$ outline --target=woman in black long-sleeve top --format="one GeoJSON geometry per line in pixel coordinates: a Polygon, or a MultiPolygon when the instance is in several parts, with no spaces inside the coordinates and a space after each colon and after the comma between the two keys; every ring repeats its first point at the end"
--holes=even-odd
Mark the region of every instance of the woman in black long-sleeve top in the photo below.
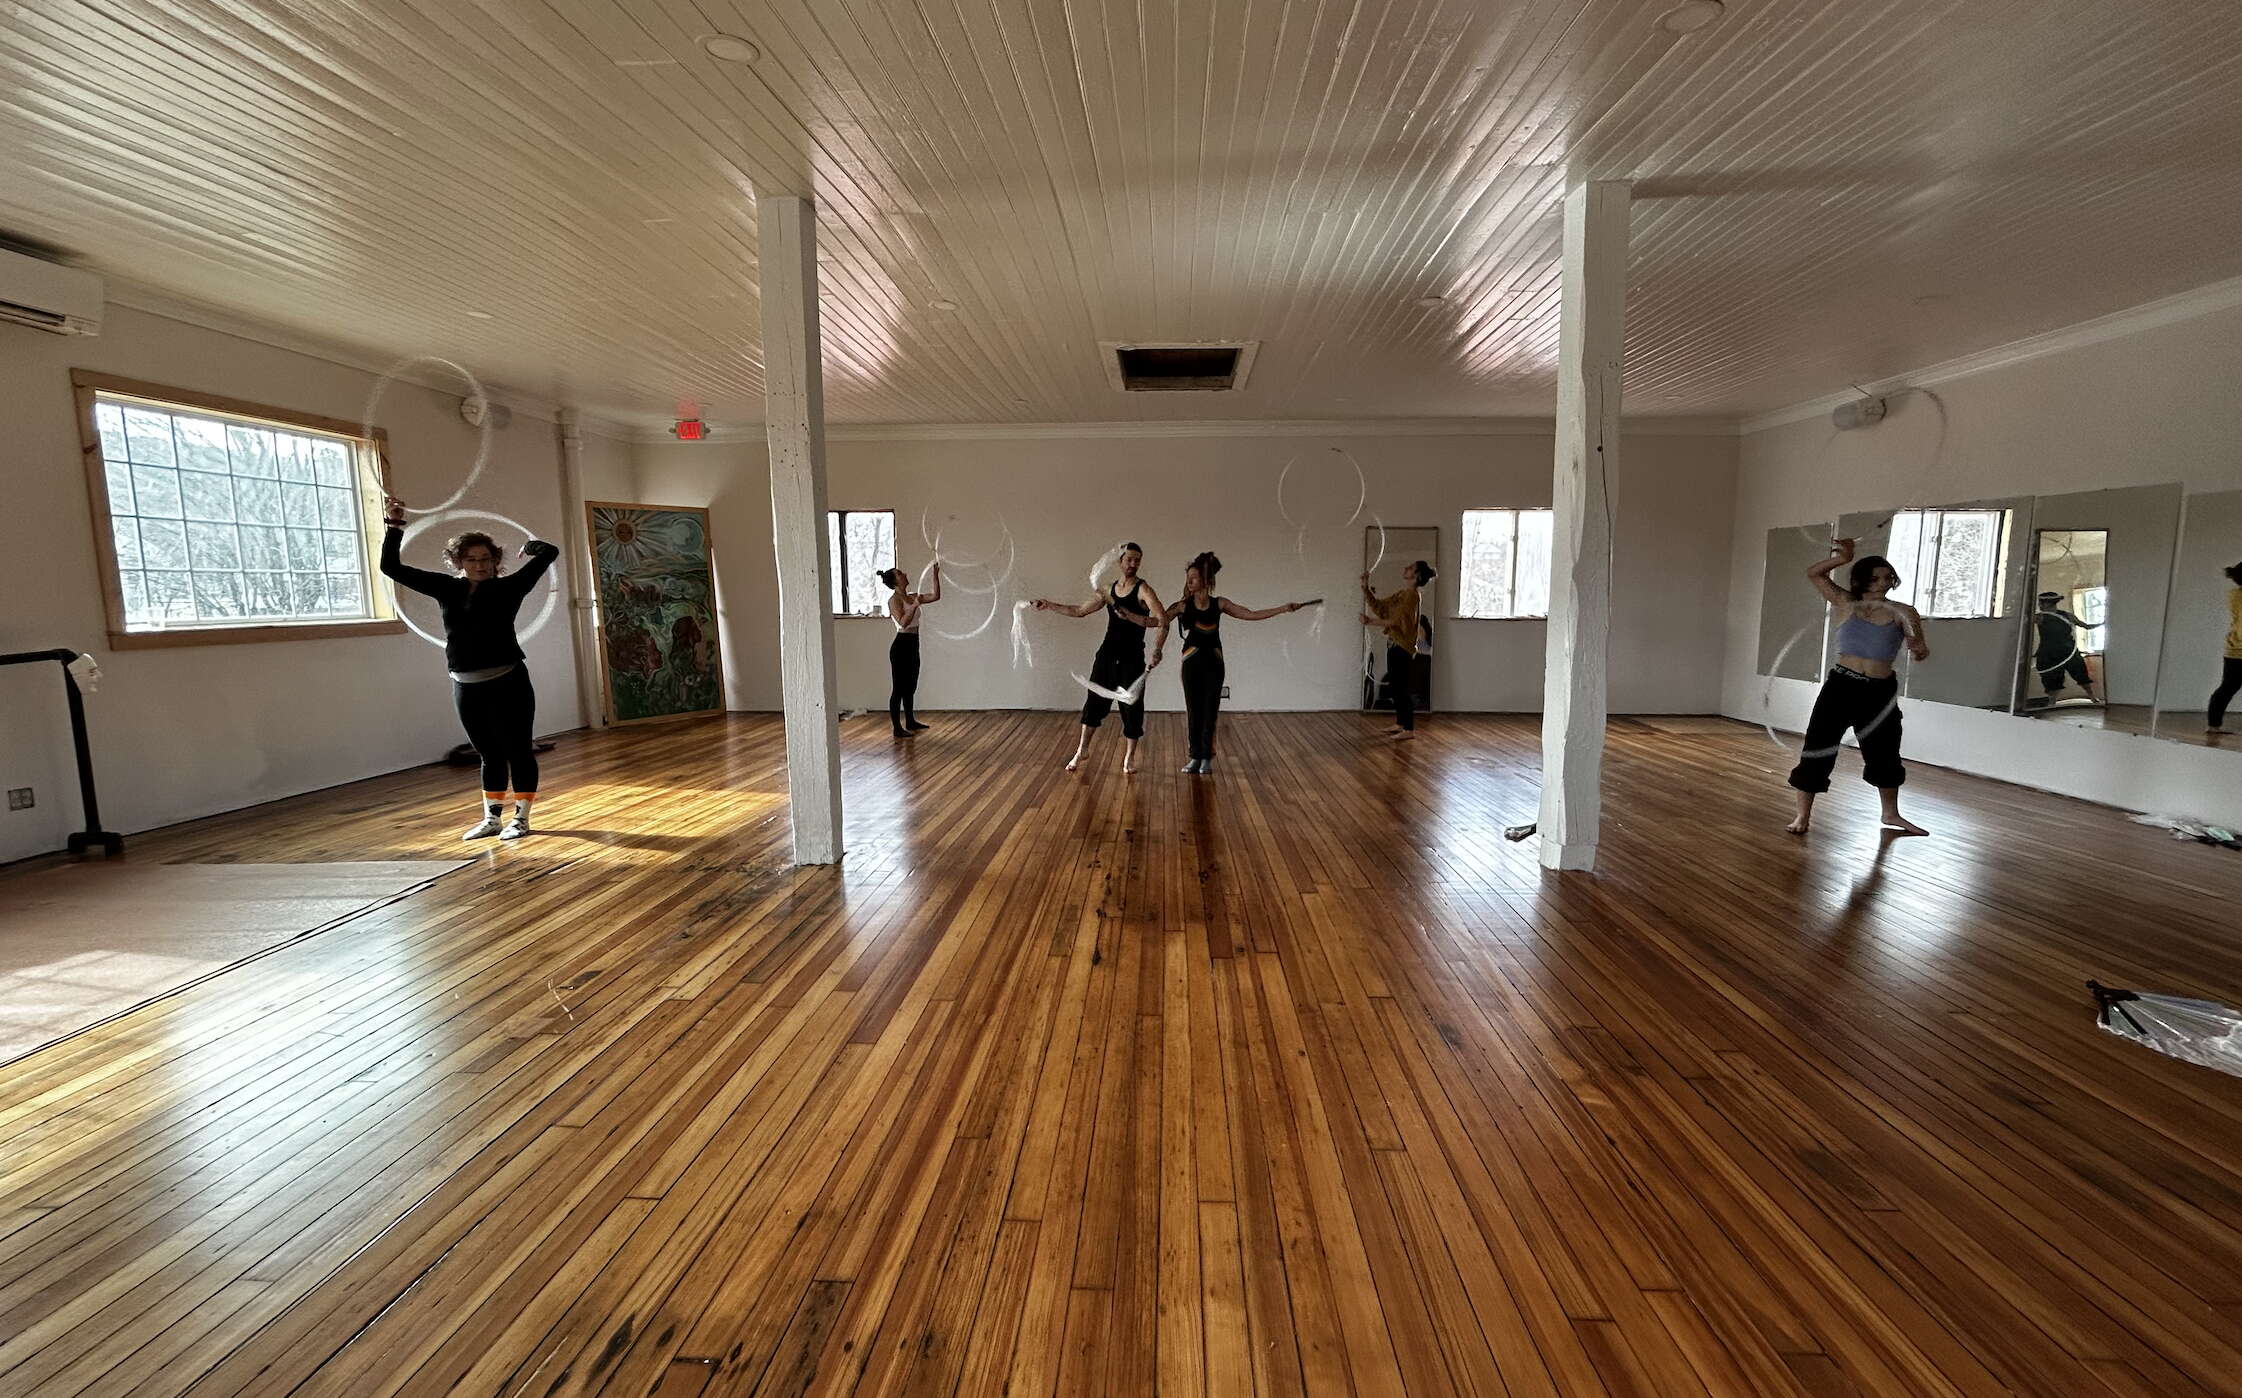
{"type": "Polygon", "coordinates": [[[482,819],[461,837],[468,841],[496,835],[509,841],[530,834],[530,813],[540,784],[533,742],[535,694],[514,627],[522,601],[560,552],[551,544],[532,539],[522,547],[526,562],[518,573],[500,574],[503,551],[486,532],[464,532],[447,543],[446,556],[458,573],[447,575],[403,565],[399,556],[404,520],[400,504],[390,499],[379,570],[401,586],[437,600],[444,624],[446,664],[452,680],[455,705],[467,737],[481,759],[482,819]],[[512,819],[502,821],[503,807],[510,790],[516,803],[512,819]]]}

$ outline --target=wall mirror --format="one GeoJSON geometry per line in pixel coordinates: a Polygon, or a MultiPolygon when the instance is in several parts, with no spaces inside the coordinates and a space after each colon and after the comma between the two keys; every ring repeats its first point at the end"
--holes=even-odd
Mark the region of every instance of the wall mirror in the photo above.
{"type": "Polygon", "coordinates": [[[1907,666],[1905,692],[1910,698],[1998,712],[2008,711],[2012,705],[2019,632],[2030,571],[2029,545],[2036,502],[2030,497],[2011,497],[1901,510],[1892,515],[1884,551],[1903,581],[1893,595],[1922,613],[1932,659],[1907,666]]]}
{"type": "Polygon", "coordinates": [[[2013,670],[2014,712],[2032,719],[2142,734],[2153,732],[2163,643],[2181,508],[2178,485],[2157,485],[2037,497],[2033,510],[2026,620],[2013,670]]]}
{"type": "Polygon", "coordinates": [[[2154,733],[2158,738],[2242,750],[2242,692],[2231,692],[2222,735],[2209,732],[2209,706],[2219,692],[2242,683],[2242,646],[2242,595],[2225,570],[2242,562],[2242,490],[2187,494],[2161,645],[2154,733]]]}
{"type": "MultiPolygon", "coordinates": [[[[1443,574],[1421,590],[1419,625],[1413,663],[1416,708],[1421,712],[1432,708],[1432,652],[1438,636],[1439,616],[1434,598],[1449,579],[1440,562],[1438,527],[1365,526],[1363,562],[1373,589],[1383,597],[1404,584],[1404,570],[1422,558],[1443,574]]],[[[1386,639],[1382,631],[1363,626],[1363,672],[1362,707],[1366,710],[1391,710],[1394,706],[1386,675],[1386,639]]]]}
{"type": "Polygon", "coordinates": [[[1828,606],[1806,579],[1806,570],[1828,556],[1833,531],[1826,522],[1768,530],[1760,625],[1757,674],[1801,681],[1817,681],[1823,673],[1823,625],[1828,606]]]}

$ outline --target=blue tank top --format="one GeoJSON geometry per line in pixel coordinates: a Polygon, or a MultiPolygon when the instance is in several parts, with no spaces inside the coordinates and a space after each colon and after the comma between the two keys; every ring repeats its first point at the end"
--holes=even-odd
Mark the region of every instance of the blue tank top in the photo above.
{"type": "Polygon", "coordinates": [[[1890,663],[1895,658],[1904,640],[1904,628],[1899,620],[1881,624],[1870,622],[1856,615],[1851,615],[1839,626],[1836,637],[1837,654],[1890,663]]]}

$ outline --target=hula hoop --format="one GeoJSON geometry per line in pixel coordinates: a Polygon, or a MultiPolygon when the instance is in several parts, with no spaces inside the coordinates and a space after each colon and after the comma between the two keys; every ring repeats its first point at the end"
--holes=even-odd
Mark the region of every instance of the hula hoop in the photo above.
{"type": "MultiPolygon", "coordinates": [[[[555,607],[560,584],[556,577],[549,580],[543,604],[527,628],[517,633],[517,640],[526,641],[535,636],[549,620],[555,607]]],[[[402,606],[395,581],[384,577],[390,594],[393,612],[414,634],[440,649],[445,645],[444,639],[429,632],[412,619],[402,606]]],[[[490,511],[468,509],[453,511],[452,515],[462,515],[489,519],[506,525],[529,537],[535,536],[517,521],[490,511]]],[[[439,517],[431,516],[408,525],[400,541],[400,551],[422,530],[439,521],[439,517]]]]}
{"type": "MultiPolygon", "coordinates": [[[[407,514],[437,515],[456,506],[476,483],[488,463],[493,443],[494,421],[488,409],[488,396],[478,379],[466,368],[453,361],[434,356],[415,356],[395,362],[378,377],[365,405],[361,420],[364,437],[374,436],[376,411],[389,386],[403,370],[413,365],[426,364],[440,366],[464,380],[470,388],[472,398],[485,403],[476,456],[460,486],[451,496],[434,506],[418,508],[398,503],[407,514]]],[[[396,499],[385,481],[369,476],[370,484],[387,498],[396,499]]],[[[359,453],[363,469],[372,472],[367,453],[359,453]]]]}

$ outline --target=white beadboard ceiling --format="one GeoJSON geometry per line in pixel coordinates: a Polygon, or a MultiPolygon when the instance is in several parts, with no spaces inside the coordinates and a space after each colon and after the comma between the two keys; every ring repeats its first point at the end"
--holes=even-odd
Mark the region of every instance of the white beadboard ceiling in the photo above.
{"type": "Polygon", "coordinates": [[[1719,23],[1682,37],[1660,26],[1671,0],[32,0],[0,4],[0,228],[123,279],[374,356],[443,354],[515,389],[637,424],[695,405],[719,423],[760,417],[755,192],[810,194],[819,202],[828,411],[835,422],[1032,422],[1479,416],[1548,412],[1556,328],[1558,203],[1568,178],[1635,180],[1626,381],[1630,412],[1746,416],[2242,273],[2242,7],[2203,0],[1730,0],[1719,23]],[[1250,387],[1228,394],[1121,394],[1107,383],[1099,341],[1259,340],[1250,387]],[[752,67],[712,59],[699,41],[722,33],[761,47],[752,67]]]}

